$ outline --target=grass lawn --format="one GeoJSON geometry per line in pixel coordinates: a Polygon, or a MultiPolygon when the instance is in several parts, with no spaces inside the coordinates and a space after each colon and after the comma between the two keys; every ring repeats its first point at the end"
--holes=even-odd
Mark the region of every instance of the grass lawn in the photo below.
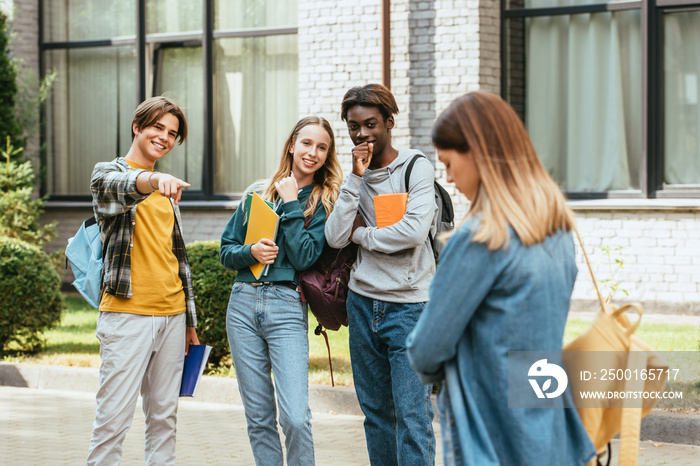
{"type": "MultiPolygon", "coordinates": [[[[671,372],[678,380],[669,380],[664,391],[683,391],[683,399],[660,399],[655,407],[666,409],[685,411],[689,410],[696,411],[700,408],[700,366],[698,362],[698,347],[700,343],[700,327],[691,324],[647,323],[643,320],[634,335],[651,347],[668,363],[671,372]]],[[[579,319],[568,319],[564,337],[565,344],[572,340],[590,326],[590,321],[579,319]]]]}
{"type": "MultiPolygon", "coordinates": [[[[656,351],[698,351],[700,342],[700,327],[688,324],[649,323],[642,320],[642,322],[635,332],[634,335],[642,340],[656,351]]],[[[585,330],[591,325],[591,321],[571,318],[567,322],[564,335],[564,344],[568,343],[585,330]]]]}
{"type": "MultiPolygon", "coordinates": [[[[80,296],[65,296],[67,308],[63,313],[59,326],[46,332],[44,350],[37,354],[11,359],[15,361],[84,367],[100,367],[99,342],[95,336],[95,331],[98,311],[85,302],[80,296]]],[[[323,335],[316,336],[313,332],[317,324],[314,316],[309,313],[309,344],[310,348],[309,365],[309,375],[310,383],[319,384],[331,384],[327,349],[323,335]]],[[[344,326],[340,331],[327,331],[331,352],[335,383],[339,385],[352,386],[352,380],[348,343],[348,329],[344,326]]],[[[217,375],[234,376],[235,370],[221,369],[217,375]]]]}
{"type": "MultiPolygon", "coordinates": [[[[94,334],[98,312],[78,296],[66,296],[67,310],[63,313],[60,326],[45,333],[46,343],[44,350],[40,354],[11,358],[15,361],[87,367],[99,367],[99,343],[94,334]]],[[[692,325],[643,322],[634,334],[658,351],[697,352],[700,338],[700,328],[692,325]]],[[[330,384],[330,375],[326,345],[323,336],[313,335],[317,320],[309,313],[309,379],[312,384],[330,384]]],[[[336,385],[353,386],[348,344],[348,329],[344,327],[337,331],[328,331],[335,381],[336,385]]],[[[563,342],[569,342],[587,328],[591,322],[581,319],[568,319],[563,342]]],[[[688,370],[693,371],[690,379],[686,376],[686,380],[692,380],[692,389],[700,398],[700,368],[693,362],[688,370]]],[[[234,376],[234,370],[223,369],[215,372],[222,376],[234,376]]],[[[682,360],[677,364],[688,366],[682,360]]],[[[675,361],[668,361],[674,367],[675,361]]]]}
{"type": "Polygon", "coordinates": [[[44,333],[45,343],[43,351],[35,355],[25,356],[25,362],[32,362],[42,364],[51,364],[84,367],[99,367],[100,362],[99,353],[99,342],[95,336],[95,331],[98,311],[78,296],[65,296],[67,309],[62,313],[60,325],[44,333]]]}

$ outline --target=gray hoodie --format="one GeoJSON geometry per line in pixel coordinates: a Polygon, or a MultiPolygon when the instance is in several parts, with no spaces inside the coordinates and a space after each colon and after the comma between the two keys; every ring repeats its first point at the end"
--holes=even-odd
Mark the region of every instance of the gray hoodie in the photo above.
{"type": "Polygon", "coordinates": [[[354,218],[359,210],[367,226],[358,228],[352,239],[360,245],[350,278],[349,289],[368,298],[397,303],[427,302],[429,286],[435,271],[435,262],[428,235],[431,230],[434,235],[438,209],[435,202],[434,185],[434,168],[427,158],[421,157],[414,163],[408,190],[404,187],[405,170],[411,158],[421,151],[401,148],[396,159],[389,166],[373,170],[367,169],[362,178],[350,173],[342,185],[340,195],[325,225],[326,240],[331,247],[340,248],[349,244],[354,218]],[[401,193],[408,191],[406,213],[400,221],[393,225],[377,229],[373,200],[374,195],[386,193],[401,193]]]}

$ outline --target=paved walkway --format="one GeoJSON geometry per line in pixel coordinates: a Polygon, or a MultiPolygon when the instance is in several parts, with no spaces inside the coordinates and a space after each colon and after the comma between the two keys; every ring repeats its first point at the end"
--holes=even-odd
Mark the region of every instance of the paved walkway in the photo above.
{"type": "MultiPolygon", "coordinates": [[[[77,465],[84,464],[95,409],[94,394],[77,392],[0,386],[0,465],[77,465]]],[[[186,399],[180,403],[178,429],[178,465],[254,465],[253,459],[245,430],[245,422],[242,406],[207,403],[186,399]]],[[[367,465],[368,461],[360,416],[314,413],[312,420],[318,465],[367,465]]],[[[693,466],[698,464],[700,447],[695,446],[642,442],[639,454],[639,465],[693,466]]],[[[126,438],[122,464],[126,466],[143,464],[143,413],[137,409],[133,425],[126,438]]],[[[438,465],[442,464],[439,429],[435,423],[438,440],[438,465]]],[[[618,464],[614,455],[612,465],[618,464]]]]}
{"type": "MultiPolygon", "coordinates": [[[[95,409],[94,394],[0,386],[0,465],[84,465],[95,409]]],[[[179,465],[255,465],[246,431],[243,408],[239,406],[207,403],[181,398],[178,418],[177,457],[179,465]]],[[[315,454],[318,465],[369,465],[362,424],[362,416],[314,413],[312,420],[315,445],[315,454]]],[[[143,465],[143,416],[139,401],[132,426],[125,440],[122,465],[143,465]]]]}

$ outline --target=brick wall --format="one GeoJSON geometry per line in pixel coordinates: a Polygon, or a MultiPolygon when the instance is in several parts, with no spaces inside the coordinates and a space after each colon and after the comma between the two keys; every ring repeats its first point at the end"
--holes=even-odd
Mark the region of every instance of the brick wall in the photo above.
{"type": "Polygon", "coordinates": [[[479,83],[480,89],[487,90],[496,93],[500,93],[500,8],[498,0],[481,0],[479,3],[479,83]]]}
{"type": "MultiPolygon", "coordinates": [[[[431,156],[430,129],[438,111],[445,108],[453,99],[468,91],[481,88],[498,92],[500,71],[499,58],[499,10],[497,1],[437,0],[391,0],[391,87],[400,109],[393,135],[395,146],[407,146],[419,148],[431,156]]],[[[351,5],[341,1],[314,0],[299,2],[299,115],[319,114],[330,120],[334,126],[341,161],[346,169],[350,166],[349,154],[352,144],[339,117],[341,99],[349,87],[381,81],[381,3],[375,0],[363,0],[351,5]]]]}
{"type": "MultiPolygon", "coordinates": [[[[394,147],[410,147],[422,150],[432,161],[436,158],[430,142],[430,130],[437,115],[455,98],[470,90],[485,89],[499,93],[500,77],[499,46],[499,3],[494,0],[391,0],[391,87],[400,109],[392,135],[394,147]]],[[[351,5],[341,1],[314,0],[299,2],[299,115],[319,114],[327,118],[334,127],[339,158],[346,173],[351,169],[350,153],[352,146],[344,124],[339,117],[341,99],[349,87],[381,81],[381,2],[364,0],[351,5]]],[[[444,167],[436,163],[436,177],[453,194],[455,188],[445,182],[444,167]]],[[[468,209],[464,197],[457,197],[455,201],[457,211],[462,215],[468,209]]]]}
{"type": "MultiPolygon", "coordinates": [[[[609,280],[620,281],[620,290],[614,294],[614,301],[643,301],[647,312],[675,312],[700,315],[700,238],[697,234],[700,229],[700,212],[696,210],[687,212],[667,211],[577,211],[577,223],[598,281],[609,280]],[[604,248],[610,248],[611,265],[604,248]],[[615,263],[615,259],[622,261],[622,268],[615,263]],[[627,290],[628,296],[622,291],[627,290]]],[[[577,262],[579,266],[579,273],[573,296],[576,300],[589,300],[597,298],[581,251],[577,246],[577,262]]]]}
{"type": "Polygon", "coordinates": [[[33,0],[15,0],[14,3],[12,18],[14,36],[12,42],[12,54],[17,57],[22,59],[24,66],[38,74],[39,70],[38,27],[38,14],[37,1],[33,0]]]}
{"type": "MultiPolygon", "coordinates": [[[[18,60],[20,68],[18,77],[28,86],[38,90],[39,64],[38,29],[38,2],[34,0],[15,0],[12,11],[12,29],[13,35],[11,43],[11,54],[18,60]]],[[[39,134],[37,130],[28,138],[25,148],[25,153],[33,159],[35,171],[39,170],[38,158],[39,146],[39,134]]],[[[37,111],[35,118],[35,128],[39,128],[39,116],[37,111]]]]}
{"type": "MultiPolygon", "coordinates": [[[[224,228],[234,212],[233,207],[229,208],[214,209],[189,206],[184,203],[181,207],[185,240],[189,243],[196,241],[219,239],[224,228]]],[[[65,248],[68,238],[73,236],[83,221],[92,215],[92,207],[78,208],[49,208],[41,217],[42,225],[54,221],[58,222],[56,239],[44,248],[49,252],[60,249],[65,248]]]]}
{"type": "Polygon", "coordinates": [[[219,240],[224,229],[234,212],[234,209],[202,209],[190,208],[184,205],[181,208],[185,239],[187,243],[196,241],[213,240],[219,240]]]}
{"type": "Polygon", "coordinates": [[[349,152],[352,146],[345,125],[340,119],[340,103],[345,92],[351,87],[372,82],[381,82],[381,3],[373,0],[361,0],[357,2],[346,2],[323,0],[299,1],[298,22],[299,83],[298,106],[300,116],[314,114],[324,116],[333,126],[336,138],[336,148],[345,170],[350,168],[349,152]]]}

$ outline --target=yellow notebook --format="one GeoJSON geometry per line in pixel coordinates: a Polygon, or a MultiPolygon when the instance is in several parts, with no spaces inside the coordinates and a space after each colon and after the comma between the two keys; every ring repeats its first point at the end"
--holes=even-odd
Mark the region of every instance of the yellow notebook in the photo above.
{"type": "Polygon", "coordinates": [[[392,193],[388,194],[380,194],[374,197],[375,216],[377,227],[382,228],[395,224],[402,219],[406,211],[408,193],[392,193]]]}
{"type": "MultiPolygon", "coordinates": [[[[279,224],[279,216],[257,193],[253,193],[249,210],[249,216],[247,224],[247,230],[244,244],[256,244],[260,239],[266,238],[275,241],[277,231],[279,224]]],[[[258,263],[249,266],[251,271],[257,280],[262,276],[266,275],[270,265],[265,265],[258,263]]]]}

